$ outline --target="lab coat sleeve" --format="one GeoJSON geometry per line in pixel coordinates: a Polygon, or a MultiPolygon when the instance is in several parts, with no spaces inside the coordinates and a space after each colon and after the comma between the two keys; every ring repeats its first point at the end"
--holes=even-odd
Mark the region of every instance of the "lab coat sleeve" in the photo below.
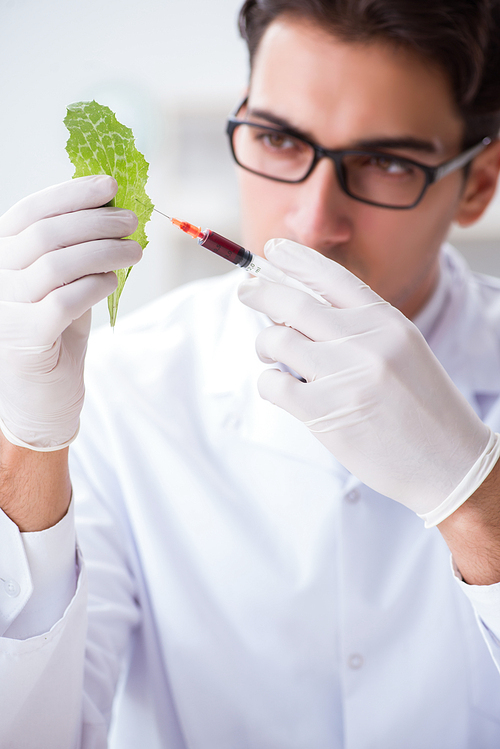
{"type": "MultiPolygon", "coordinates": [[[[115,692],[131,632],[140,617],[129,568],[124,558],[124,533],[110,533],[110,529],[116,530],[120,522],[98,503],[92,518],[87,524],[84,511],[82,534],[86,540],[85,551],[91,557],[85,566],[79,549],[76,553],[72,509],[59,525],[39,534],[23,534],[4,514],[0,518],[0,576],[7,581],[10,595],[3,591],[0,601],[0,620],[4,636],[0,638],[0,748],[5,749],[40,749],[105,749],[115,692]],[[89,577],[94,583],[89,593],[89,577]]],[[[92,495],[92,487],[86,486],[85,492],[92,495]]]]}
{"type": "Polygon", "coordinates": [[[479,625],[493,659],[498,669],[500,670],[500,583],[482,586],[476,585],[469,585],[463,579],[453,559],[451,559],[453,573],[458,584],[473,606],[479,625]]]}
{"type": "MultiPolygon", "coordinates": [[[[14,575],[18,570],[22,578],[26,575],[28,590],[32,591],[21,612],[11,623],[6,619],[0,635],[8,638],[24,640],[45,633],[60,619],[75,593],[77,576],[74,521],[74,507],[72,502],[68,512],[58,524],[44,531],[19,533],[22,544],[18,546],[18,559],[17,570],[13,570],[14,575]]],[[[4,530],[3,538],[7,549],[15,549],[18,543],[17,536],[19,532],[16,526],[4,515],[1,522],[4,530]]],[[[11,597],[15,598],[22,593],[21,586],[12,577],[11,590],[5,590],[4,601],[11,597]]],[[[16,559],[15,550],[10,559],[11,563],[16,559]]]]}
{"type": "Polygon", "coordinates": [[[4,575],[8,575],[8,587],[0,598],[0,612],[3,635],[0,639],[0,745],[3,749],[46,746],[71,748],[78,746],[81,718],[82,693],[86,622],[86,600],[84,576],[81,572],[81,559],[75,557],[74,529],[71,511],[61,523],[42,533],[23,534],[5,514],[1,513],[0,524],[1,567],[4,575]]]}

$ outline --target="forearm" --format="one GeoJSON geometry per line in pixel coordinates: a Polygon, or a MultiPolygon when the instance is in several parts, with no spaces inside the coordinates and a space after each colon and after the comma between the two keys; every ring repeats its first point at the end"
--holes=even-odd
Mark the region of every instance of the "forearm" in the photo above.
{"type": "Polygon", "coordinates": [[[0,434],[0,507],[5,513],[23,532],[44,530],[56,524],[66,513],[70,502],[71,492],[68,465],[68,448],[51,452],[39,452],[13,445],[0,434]]]}
{"type": "Polygon", "coordinates": [[[464,580],[471,585],[488,585],[500,582],[500,460],[477,491],[456,511],[437,526],[451,551],[456,564],[464,580]]]}

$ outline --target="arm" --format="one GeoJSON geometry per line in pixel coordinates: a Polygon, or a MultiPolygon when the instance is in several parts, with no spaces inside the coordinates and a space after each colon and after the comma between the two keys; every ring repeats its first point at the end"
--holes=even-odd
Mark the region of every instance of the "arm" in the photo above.
{"type": "Polygon", "coordinates": [[[489,585],[500,582],[500,462],[498,462],[483,483],[465,503],[441,523],[438,527],[452,553],[455,562],[464,580],[470,585],[489,585]]]}
{"type": "MultiPolygon", "coordinates": [[[[0,745],[50,746],[55,748],[106,745],[106,721],[84,684],[85,653],[88,646],[86,583],[80,559],[76,566],[78,578],[75,591],[75,553],[72,514],[67,513],[71,497],[67,446],[76,437],[83,400],[83,367],[90,324],[90,307],[113,291],[117,284],[113,269],[133,265],[142,255],[137,243],[123,238],[135,231],[136,217],[130,212],[105,206],[117,191],[113,179],[102,176],[70,181],[28,197],[0,218],[0,509],[0,575],[22,583],[13,595],[0,591],[0,624],[5,635],[0,639],[0,697],[3,717],[0,723],[0,745]],[[100,740],[89,736],[82,724],[98,725],[100,740]],[[37,581],[46,593],[45,597],[37,587],[37,581]]],[[[118,670],[121,650],[108,655],[116,660],[118,670]]],[[[129,621],[122,625],[124,643],[129,621]]],[[[114,683],[107,685],[112,700],[114,683]]],[[[97,639],[96,651],[102,650],[97,639]]]]}
{"type": "Polygon", "coordinates": [[[71,490],[68,467],[68,448],[48,453],[34,451],[13,445],[0,433],[0,506],[8,517],[17,525],[22,532],[44,530],[58,523],[66,513],[70,502],[71,490]]]}

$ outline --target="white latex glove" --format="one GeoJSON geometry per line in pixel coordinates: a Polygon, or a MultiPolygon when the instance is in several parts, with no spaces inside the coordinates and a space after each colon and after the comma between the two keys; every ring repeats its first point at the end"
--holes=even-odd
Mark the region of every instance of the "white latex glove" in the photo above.
{"type": "Polygon", "coordinates": [[[72,180],[31,195],[18,203],[0,218],[0,428],[6,438],[14,444],[40,451],[50,451],[67,446],[77,434],[84,394],[83,365],[90,325],[90,308],[116,289],[117,279],[113,270],[135,264],[143,254],[136,241],[121,239],[135,232],[138,221],[132,212],[105,206],[117,192],[116,180],[106,175],[72,180]]]}
{"type": "Polygon", "coordinates": [[[328,300],[332,306],[326,307],[307,294],[286,286],[257,279],[245,281],[240,287],[239,296],[245,304],[266,314],[279,325],[262,330],[257,340],[257,352],[265,363],[283,362],[301,375],[305,383],[287,373],[272,369],[261,374],[258,385],[261,396],[284,409],[305,423],[310,430],[349,471],[371,488],[409,507],[425,520],[427,527],[435,525],[450,515],[476,490],[493,467],[500,453],[500,438],[482,423],[435,357],[418,329],[403,315],[343,267],[312,250],[290,241],[280,239],[267,242],[265,250],[268,259],[288,275],[301,281],[328,300]]]}

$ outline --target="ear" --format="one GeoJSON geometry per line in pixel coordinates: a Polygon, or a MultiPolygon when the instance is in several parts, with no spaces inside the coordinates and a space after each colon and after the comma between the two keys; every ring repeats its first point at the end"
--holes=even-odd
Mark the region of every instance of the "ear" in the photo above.
{"type": "Polygon", "coordinates": [[[471,165],[465,186],[459,202],[458,208],[454,218],[455,222],[464,227],[471,225],[479,219],[486,209],[495,193],[500,171],[500,140],[496,139],[484,151],[475,158],[471,165]]]}

